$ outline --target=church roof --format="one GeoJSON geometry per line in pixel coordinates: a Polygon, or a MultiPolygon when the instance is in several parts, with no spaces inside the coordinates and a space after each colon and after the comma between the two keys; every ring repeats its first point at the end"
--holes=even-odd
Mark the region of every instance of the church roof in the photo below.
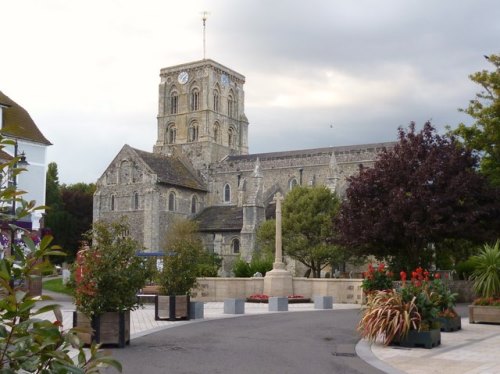
{"type": "Polygon", "coordinates": [[[243,208],[235,206],[213,206],[204,209],[193,219],[198,222],[199,227],[199,231],[203,232],[212,231],[241,231],[243,223],[243,208]]]}
{"type": "Polygon", "coordinates": [[[50,141],[45,138],[45,137],[36,125],[27,111],[3,93],[0,90],[0,106],[4,107],[3,111],[3,126],[0,132],[5,135],[11,137],[30,141],[47,145],[51,145],[50,141]]]}
{"type": "Polygon", "coordinates": [[[231,155],[226,158],[225,161],[234,161],[241,160],[252,161],[258,158],[261,160],[281,158],[290,158],[299,157],[305,155],[332,154],[332,152],[338,153],[349,152],[353,152],[372,149],[380,149],[385,147],[390,148],[394,147],[395,142],[387,142],[385,143],[379,143],[344,146],[329,147],[309,149],[274,152],[250,154],[246,155],[231,155]]]}
{"type": "Polygon", "coordinates": [[[168,156],[147,152],[132,148],[136,153],[151,169],[157,176],[158,182],[178,186],[180,186],[196,190],[207,191],[207,189],[203,182],[198,179],[197,176],[176,157],[168,156]]]}

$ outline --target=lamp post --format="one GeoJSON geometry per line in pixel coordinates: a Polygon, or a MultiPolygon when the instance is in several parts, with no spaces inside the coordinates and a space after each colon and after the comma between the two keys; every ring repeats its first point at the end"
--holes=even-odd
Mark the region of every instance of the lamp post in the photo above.
{"type": "MultiPolygon", "coordinates": [[[[12,177],[12,187],[14,192],[12,200],[12,206],[11,211],[12,217],[11,221],[14,225],[16,221],[16,203],[17,195],[16,197],[17,185],[17,174],[14,170],[20,167],[24,167],[28,165],[24,151],[19,154],[18,151],[18,142],[16,138],[14,145],[14,158],[15,162],[13,166],[12,177]]],[[[11,227],[11,254],[12,256],[12,251],[14,244],[16,231],[17,231],[15,227],[11,227]]]]}

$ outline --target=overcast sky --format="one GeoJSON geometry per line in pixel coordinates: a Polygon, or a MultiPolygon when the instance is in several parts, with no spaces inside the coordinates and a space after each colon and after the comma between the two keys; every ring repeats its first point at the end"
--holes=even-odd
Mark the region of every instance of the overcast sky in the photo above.
{"type": "Polygon", "coordinates": [[[207,22],[207,57],[245,75],[246,114],[249,120],[249,146],[252,153],[378,142],[395,140],[398,126],[405,126],[415,120],[419,126],[429,119],[439,129],[471,120],[457,108],[464,107],[480,88],[467,79],[470,73],[491,67],[483,56],[500,52],[500,2],[496,0],[392,0],[323,1],[217,0],[212,1],[120,0],[0,0],[0,90],[27,110],[45,135],[54,145],[49,147],[48,160],[58,163],[60,181],[64,183],[95,182],[125,143],[150,152],[156,140],[159,72],[162,67],[203,59],[201,11],[210,11],[207,22]]]}

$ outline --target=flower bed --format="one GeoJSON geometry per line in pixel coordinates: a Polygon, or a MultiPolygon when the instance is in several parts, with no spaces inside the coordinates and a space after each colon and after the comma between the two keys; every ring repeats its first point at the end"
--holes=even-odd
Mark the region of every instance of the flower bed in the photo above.
{"type": "MultiPolygon", "coordinates": [[[[269,301],[269,296],[264,294],[254,294],[249,296],[246,300],[246,302],[257,303],[268,303],[269,301]]],[[[288,298],[288,302],[289,304],[298,303],[310,303],[312,299],[299,295],[290,295],[286,298],[288,298]]]]}

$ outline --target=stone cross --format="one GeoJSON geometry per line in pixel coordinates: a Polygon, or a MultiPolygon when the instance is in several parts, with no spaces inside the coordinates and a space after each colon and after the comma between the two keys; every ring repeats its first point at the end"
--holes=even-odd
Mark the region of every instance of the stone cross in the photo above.
{"type": "Polygon", "coordinates": [[[275,249],[275,264],[274,268],[279,267],[275,265],[283,263],[282,258],[282,217],[281,204],[283,197],[281,193],[277,192],[273,199],[276,203],[276,226],[275,249]]]}

